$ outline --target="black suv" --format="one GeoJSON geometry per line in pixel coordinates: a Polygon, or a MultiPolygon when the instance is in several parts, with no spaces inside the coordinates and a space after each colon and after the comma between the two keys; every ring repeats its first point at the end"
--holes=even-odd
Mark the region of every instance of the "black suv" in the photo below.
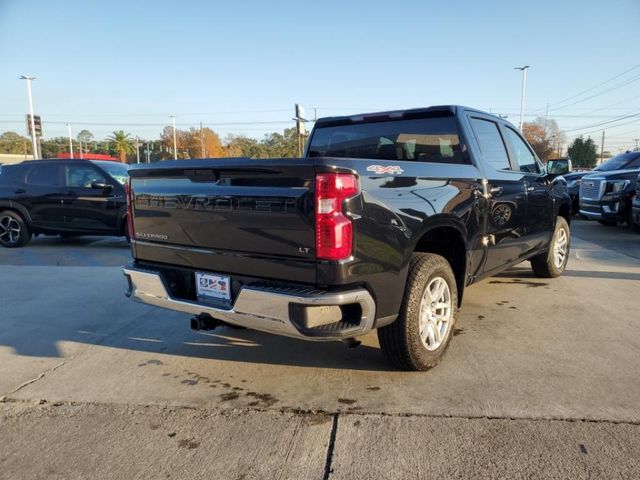
{"type": "Polygon", "coordinates": [[[627,151],[608,160],[581,179],[579,195],[580,207],[580,214],[589,219],[594,219],[605,225],[616,225],[620,223],[627,223],[632,226],[632,212],[631,205],[632,199],[636,192],[636,179],[640,170],[640,151],[627,151]]]}
{"type": "Polygon", "coordinates": [[[7,247],[20,247],[26,245],[34,234],[71,236],[82,235],[103,235],[126,236],[126,199],[124,185],[128,177],[128,165],[106,161],[72,160],[51,159],[45,160],[26,161],[19,164],[0,167],[0,245],[7,247]]]}

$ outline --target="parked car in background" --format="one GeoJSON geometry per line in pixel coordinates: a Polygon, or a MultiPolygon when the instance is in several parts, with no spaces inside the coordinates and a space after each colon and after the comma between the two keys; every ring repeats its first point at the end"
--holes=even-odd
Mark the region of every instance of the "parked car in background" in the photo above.
{"type": "Polygon", "coordinates": [[[579,196],[580,208],[580,214],[591,220],[596,220],[605,225],[613,226],[622,223],[632,224],[631,219],[632,212],[631,207],[631,200],[636,192],[636,179],[640,170],[640,151],[629,152],[618,155],[608,160],[581,179],[579,196]]]}
{"type": "Polygon", "coordinates": [[[0,245],[7,247],[21,247],[27,244],[34,234],[73,236],[89,234],[123,236],[127,235],[125,183],[128,177],[128,165],[114,162],[77,160],[51,159],[29,161],[2,167],[0,171],[0,245]]]}
{"type": "Polygon", "coordinates": [[[581,179],[587,174],[591,173],[591,169],[586,169],[575,171],[571,168],[571,159],[567,157],[568,158],[563,158],[551,159],[547,161],[547,171],[551,174],[562,166],[569,165],[568,171],[571,172],[562,175],[566,181],[569,194],[571,201],[571,211],[572,215],[577,215],[579,212],[579,187],[581,179]]]}
{"type": "Polygon", "coordinates": [[[632,209],[629,227],[636,232],[640,232],[640,173],[636,179],[635,194],[632,199],[632,209]]]}

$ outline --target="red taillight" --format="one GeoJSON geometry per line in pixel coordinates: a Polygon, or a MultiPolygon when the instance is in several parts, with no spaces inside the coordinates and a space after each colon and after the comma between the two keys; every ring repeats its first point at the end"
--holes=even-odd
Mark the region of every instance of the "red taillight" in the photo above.
{"type": "Polygon", "coordinates": [[[130,184],[130,179],[127,179],[124,185],[126,199],[127,205],[127,213],[126,217],[127,225],[127,233],[130,239],[135,239],[135,232],[133,224],[133,199],[132,197],[133,193],[130,184]]]}
{"type": "Polygon", "coordinates": [[[331,260],[341,260],[351,256],[353,247],[353,226],[351,218],[345,215],[342,210],[343,201],[358,194],[358,185],[356,176],[352,174],[326,173],[317,175],[316,180],[316,255],[318,259],[331,260]]]}

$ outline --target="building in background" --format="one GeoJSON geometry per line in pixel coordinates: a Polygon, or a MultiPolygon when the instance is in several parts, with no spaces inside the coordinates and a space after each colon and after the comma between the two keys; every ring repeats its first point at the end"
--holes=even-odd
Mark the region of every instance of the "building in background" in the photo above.
{"type": "Polygon", "coordinates": [[[33,160],[33,155],[17,154],[0,154],[0,163],[5,165],[10,164],[14,164],[19,163],[26,160],[33,160]]]}

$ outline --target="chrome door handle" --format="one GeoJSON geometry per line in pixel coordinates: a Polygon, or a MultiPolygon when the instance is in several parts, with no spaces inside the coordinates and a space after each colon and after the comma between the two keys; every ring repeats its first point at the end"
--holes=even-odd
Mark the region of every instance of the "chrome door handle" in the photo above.
{"type": "Polygon", "coordinates": [[[503,188],[499,186],[495,187],[491,187],[489,191],[492,196],[498,196],[503,193],[503,188]]]}
{"type": "Polygon", "coordinates": [[[528,186],[527,189],[526,189],[528,193],[534,192],[535,190],[535,186],[528,186]]]}

